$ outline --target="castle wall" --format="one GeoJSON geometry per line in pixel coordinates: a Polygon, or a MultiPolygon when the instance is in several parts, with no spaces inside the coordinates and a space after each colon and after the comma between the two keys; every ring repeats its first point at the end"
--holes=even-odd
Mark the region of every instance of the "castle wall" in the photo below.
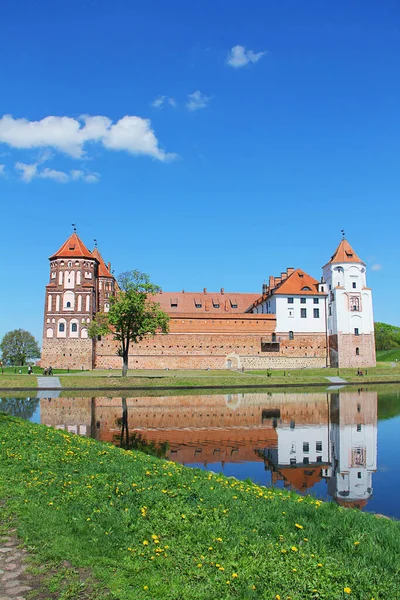
{"type": "MultiPolygon", "coordinates": [[[[276,338],[279,342],[279,352],[265,352],[264,341],[271,341],[271,336],[266,336],[261,333],[254,334],[236,333],[227,334],[215,333],[170,333],[148,338],[137,344],[132,344],[129,360],[129,367],[140,369],[191,369],[262,368],[281,368],[285,369],[309,367],[326,367],[326,339],[324,334],[297,334],[293,341],[278,334],[276,338]]],[[[117,354],[118,344],[110,336],[102,338],[96,345],[95,368],[122,368],[122,360],[117,354]]]]}
{"type": "Polygon", "coordinates": [[[44,368],[51,366],[54,368],[69,369],[78,369],[91,370],[93,367],[93,340],[89,339],[48,339],[44,338],[43,342],[41,358],[41,366],[44,368]]]}
{"type": "Polygon", "coordinates": [[[357,335],[338,333],[340,334],[329,336],[329,342],[331,366],[341,368],[363,368],[376,366],[376,355],[374,333],[357,335]],[[357,347],[359,353],[357,355],[357,347]]]}

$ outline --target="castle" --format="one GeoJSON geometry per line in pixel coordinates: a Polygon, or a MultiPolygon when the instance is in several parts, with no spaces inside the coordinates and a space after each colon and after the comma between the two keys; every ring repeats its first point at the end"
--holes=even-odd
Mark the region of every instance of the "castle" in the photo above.
{"type": "MultiPolygon", "coordinates": [[[[360,368],[375,366],[375,352],[372,295],[366,283],[366,266],[344,237],[329,261],[324,265],[322,278],[318,281],[300,269],[289,268],[277,277],[271,276],[268,283],[263,284],[261,293],[231,293],[221,288],[219,292],[168,292],[162,291],[154,297],[170,318],[169,333],[156,335],[131,346],[129,367],[141,369],[226,369],[282,369],[330,366],[360,368]]],[[[72,369],[121,368],[123,359],[117,354],[118,346],[111,336],[94,339],[88,337],[88,328],[96,313],[109,311],[109,299],[117,288],[110,263],[106,265],[97,247],[90,252],[75,231],[57,252],[50,257],[50,281],[46,287],[41,365],[72,369]]]]}

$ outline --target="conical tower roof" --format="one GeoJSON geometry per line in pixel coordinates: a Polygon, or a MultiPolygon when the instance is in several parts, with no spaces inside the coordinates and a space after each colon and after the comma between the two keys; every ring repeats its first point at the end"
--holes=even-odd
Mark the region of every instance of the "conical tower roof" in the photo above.
{"type": "Polygon", "coordinates": [[[109,268],[106,265],[97,247],[95,247],[91,254],[98,260],[99,264],[98,270],[98,274],[100,277],[104,277],[113,278],[113,276],[110,272],[109,268]]]}
{"type": "Polygon", "coordinates": [[[349,243],[346,239],[342,239],[336,250],[327,264],[340,263],[359,263],[364,264],[362,260],[356,254],[349,243]]]}
{"type": "Polygon", "coordinates": [[[85,258],[92,259],[97,257],[93,257],[91,252],[87,248],[79,237],[75,231],[66,241],[57,252],[52,255],[49,259],[62,258],[85,258]]]}

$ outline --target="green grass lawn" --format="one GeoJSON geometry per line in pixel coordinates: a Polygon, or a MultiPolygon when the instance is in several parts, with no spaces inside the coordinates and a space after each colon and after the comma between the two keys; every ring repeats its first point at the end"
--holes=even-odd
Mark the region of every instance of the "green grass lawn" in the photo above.
{"type": "MultiPolygon", "coordinates": [[[[339,376],[349,382],[358,383],[400,382],[400,364],[394,367],[388,362],[379,362],[376,367],[364,369],[364,377],[357,377],[357,369],[317,369],[279,370],[267,371],[251,371],[241,372],[226,370],[130,370],[126,378],[122,378],[120,370],[99,370],[80,372],[53,372],[59,377],[63,388],[78,389],[119,389],[124,388],[133,389],[144,388],[148,389],[157,388],[164,389],[171,388],[205,388],[216,387],[234,389],[265,386],[300,385],[329,385],[327,377],[339,376]]],[[[9,371],[0,376],[0,389],[24,388],[29,389],[37,386],[36,376],[29,376],[25,373],[18,374],[9,371]]],[[[41,370],[34,375],[42,375],[41,370]]]]}
{"type": "MultiPolygon", "coordinates": [[[[134,451],[127,452],[92,440],[0,415],[0,496],[2,500],[3,532],[7,521],[13,524],[40,564],[67,565],[73,571],[84,569],[108,591],[104,595],[91,584],[82,596],[71,594],[62,598],[138,600],[171,599],[209,600],[214,599],[331,599],[384,600],[397,598],[400,587],[400,523],[358,512],[275,488],[266,488],[218,475],[188,468],[134,451]]],[[[61,584],[60,576],[56,582],[52,578],[53,587],[61,584]]]]}
{"type": "Polygon", "coordinates": [[[396,360],[400,362],[400,348],[396,348],[398,349],[394,349],[386,351],[377,351],[376,355],[377,357],[377,361],[391,362],[395,362],[396,360]]]}

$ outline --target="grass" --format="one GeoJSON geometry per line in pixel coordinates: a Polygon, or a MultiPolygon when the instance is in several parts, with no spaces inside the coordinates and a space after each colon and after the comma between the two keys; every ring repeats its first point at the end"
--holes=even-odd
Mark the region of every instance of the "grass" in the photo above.
{"type": "MultiPolygon", "coordinates": [[[[339,376],[351,383],[363,383],[400,382],[400,366],[393,366],[387,362],[379,362],[376,367],[364,369],[364,377],[358,377],[356,369],[310,369],[262,371],[258,370],[242,372],[224,370],[220,371],[194,370],[167,370],[130,370],[126,378],[122,378],[120,371],[110,371],[106,370],[64,373],[57,374],[63,387],[67,389],[106,389],[115,390],[123,388],[134,389],[147,389],[158,388],[162,389],[175,388],[187,389],[198,388],[227,388],[232,389],[280,386],[285,385],[289,386],[302,385],[329,384],[327,377],[339,376]]],[[[23,374],[7,374],[0,375],[0,389],[30,389],[37,386],[36,377],[23,374]]]]}
{"type": "Polygon", "coordinates": [[[396,348],[398,349],[394,349],[386,351],[382,350],[383,351],[377,351],[376,356],[377,356],[377,360],[381,362],[393,362],[400,361],[400,348],[396,348]]]}
{"type": "MultiPolygon", "coordinates": [[[[37,561],[67,561],[71,569],[88,571],[107,590],[109,599],[129,600],[178,599],[202,600],[219,599],[334,599],[380,600],[397,597],[400,586],[399,562],[400,554],[400,523],[325,503],[282,490],[262,487],[219,475],[188,468],[134,451],[128,451],[0,414],[0,498],[6,501],[2,511],[5,519],[16,521],[19,534],[36,556],[37,561]]],[[[89,591],[85,597],[94,600],[100,597],[89,591]]]]}

